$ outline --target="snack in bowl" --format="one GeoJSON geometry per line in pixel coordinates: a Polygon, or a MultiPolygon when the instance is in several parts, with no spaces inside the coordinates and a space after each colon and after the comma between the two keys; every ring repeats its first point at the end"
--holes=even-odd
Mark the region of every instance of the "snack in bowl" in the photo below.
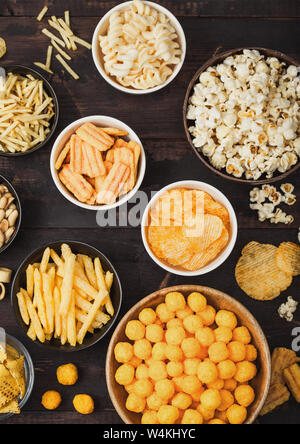
{"type": "Polygon", "coordinates": [[[22,75],[17,73],[8,72],[1,100],[0,109],[0,151],[6,153],[24,153],[36,147],[45,141],[52,130],[52,121],[55,114],[55,106],[53,98],[49,96],[44,84],[44,81],[27,72],[32,72],[26,69],[27,74],[22,75]]]}
{"type": "Polygon", "coordinates": [[[228,175],[247,180],[258,180],[264,176],[266,180],[273,178],[274,174],[288,172],[299,161],[300,143],[298,103],[300,91],[297,66],[291,65],[278,59],[271,50],[259,51],[255,49],[245,49],[219,59],[219,63],[202,71],[194,86],[194,90],[189,99],[186,116],[188,131],[192,138],[191,142],[197,151],[207,157],[211,166],[217,170],[225,170],[228,175]]]}
{"type": "Polygon", "coordinates": [[[0,38],[0,58],[2,58],[6,53],[7,49],[5,40],[2,38],[0,38]]]}
{"type": "Polygon", "coordinates": [[[183,50],[179,42],[178,34],[169,17],[159,9],[155,9],[155,4],[151,4],[138,0],[134,0],[123,8],[114,10],[109,16],[107,29],[97,37],[97,43],[104,59],[104,70],[107,75],[116,82],[126,88],[136,90],[147,90],[165,84],[172,76],[176,68],[182,61],[183,50]]]}
{"type": "MultiPolygon", "coordinates": [[[[6,344],[4,354],[0,353],[0,419],[2,414],[14,413],[20,414],[19,401],[23,399],[26,391],[25,384],[24,356],[21,356],[18,351],[8,344],[6,344]]],[[[2,348],[2,344],[0,344],[0,352],[2,348]]]]}
{"type": "Polygon", "coordinates": [[[0,186],[0,249],[9,242],[14,233],[16,229],[16,224],[19,217],[19,212],[15,203],[16,198],[10,191],[6,184],[2,183],[0,186]]]}
{"type": "Polygon", "coordinates": [[[95,125],[90,122],[86,122],[77,129],[60,153],[55,163],[56,170],[59,171],[59,179],[64,185],[75,197],[78,200],[89,205],[113,205],[119,197],[130,192],[136,186],[139,161],[141,153],[141,146],[133,140],[127,141],[123,138],[128,135],[127,131],[122,130],[115,128],[106,128],[95,125]]]}
{"type": "Polygon", "coordinates": [[[136,315],[138,319],[128,321],[124,331],[128,341],[114,344],[114,358],[119,363],[114,376],[117,383],[123,386],[127,393],[126,406],[127,410],[140,414],[139,421],[143,424],[201,424],[219,420],[222,414],[222,423],[241,424],[247,419],[247,408],[254,402],[255,390],[251,385],[251,380],[256,376],[257,370],[256,364],[257,352],[248,329],[240,325],[234,312],[223,309],[216,311],[208,302],[204,295],[195,291],[186,297],[179,291],[168,292],[163,301],[158,305],[141,309],[136,315]],[[238,357],[230,345],[238,346],[242,351],[238,357]],[[249,345],[256,353],[247,355],[246,350],[249,345]],[[206,316],[209,311],[214,312],[213,316],[206,316]]]}
{"type": "Polygon", "coordinates": [[[26,288],[19,288],[17,275],[14,283],[19,313],[27,329],[27,334],[34,342],[37,338],[41,343],[56,338],[63,345],[69,343],[71,347],[82,344],[88,332],[95,333],[109,322],[114,315],[114,308],[110,296],[111,288],[113,283],[114,275],[111,271],[104,272],[99,257],[92,258],[85,254],[74,254],[68,244],[61,244],[61,257],[53,248],[45,248],[40,264],[36,262],[28,265],[26,269],[26,288]]]}
{"type": "Polygon", "coordinates": [[[214,260],[226,247],[229,241],[231,230],[230,216],[226,207],[214,200],[210,194],[198,189],[174,188],[164,192],[150,208],[148,224],[146,231],[149,246],[156,257],[168,264],[183,270],[194,271],[201,269],[214,260]]]}

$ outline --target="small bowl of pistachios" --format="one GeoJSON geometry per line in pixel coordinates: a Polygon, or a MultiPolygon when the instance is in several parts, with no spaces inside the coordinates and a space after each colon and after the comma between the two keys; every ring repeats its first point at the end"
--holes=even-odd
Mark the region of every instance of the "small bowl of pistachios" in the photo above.
{"type": "Polygon", "coordinates": [[[4,177],[0,175],[0,254],[4,251],[11,245],[18,233],[21,223],[21,207],[20,200],[18,196],[16,191],[10,182],[4,177]]]}

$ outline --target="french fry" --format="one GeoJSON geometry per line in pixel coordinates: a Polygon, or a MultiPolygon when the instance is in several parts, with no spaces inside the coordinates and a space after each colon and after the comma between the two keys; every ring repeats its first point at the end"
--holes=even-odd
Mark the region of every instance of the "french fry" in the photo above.
{"type": "Polygon", "coordinates": [[[64,243],[64,244],[61,245],[61,250],[63,259],[66,261],[68,257],[72,254],[72,251],[69,245],[64,243]]]}
{"type": "Polygon", "coordinates": [[[46,333],[48,332],[48,327],[46,314],[45,303],[43,298],[42,289],[42,281],[40,273],[38,269],[34,269],[34,298],[33,300],[36,305],[41,323],[44,328],[46,333]]]}
{"type": "Polygon", "coordinates": [[[25,298],[28,312],[35,332],[36,332],[36,335],[40,342],[44,343],[45,341],[45,334],[43,329],[38,315],[33,305],[31,300],[27,294],[26,294],[25,298]]]}
{"type": "Polygon", "coordinates": [[[69,73],[75,80],[78,80],[79,78],[78,74],[74,71],[71,68],[67,63],[62,57],[60,54],[57,54],[56,57],[57,59],[61,64],[69,73]]]}
{"type": "Polygon", "coordinates": [[[102,291],[106,291],[107,295],[105,301],[105,306],[108,313],[112,316],[114,315],[114,309],[109,293],[110,287],[109,290],[106,284],[105,275],[99,258],[95,258],[94,262],[95,266],[95,270],[97,278],[98,288],[104,290],[102,291]]]}
{"type": "Polygon", "coordinates": [[[23,294],[21,291],[17,293],[18,304],[20,312],[23,322],[27,325],[29,325],[30,321],[27,308],[25,299],[23,294]]]}
{"type": "Polygon", "coordinates": [[[85,270],[86,276],[87,276],[90,283],[94,288],[99,288],[97,285],[97,281],[95,272],[92,259],[88,256],[84,255],[83,257],[85,270]]]}
{"type": "Polygon", "coordinates": [[[56,338],[60,337],[62,329],[62,326],[61,317],[59,313],[60,303],[61,303],[60,292],[57,286],[55,286],[54,289],[54,307],[55,317],[54,315],[55,323],[55,336],[56,338]]]}
{"type": "Polygon", "coordinates": [[[50,255],[53,261],[57,266],[57,267],[64,266],[64,262],[59,256],[52,248],[50,251],[50,255]]]}
{"type": "Polygon", "coordinates": [[[54,47],[65,59],[70,61],[71,60],[71,56],[64,51],[54,40],[51,40],[51,43],[54,47]]]}
{"type": "Polygon", "coordinates": [[[31,320],[30,326],[27,332],[27,336],[33,341],[35,341],[37,336],[36,335],[32,321],[31,320]]]}
{"type": "Polygon", "coordinates": [[[47,52],[46,64],[45,64],[47,68],[48,69],[50,70],[52,55],[53,50],[53,46],[49,44],[47,52]]]}
{"type": "Polygon", "coordinates": [[[67,316],[62,316],[62,328],[61,335],[60,340],[61,338],[61,345],[65,345],[67,341],[67,316]]]}
{"type": "Polygon", "coordinates": [[[105,277],[106,285],[109,292],[111,288],[113,283],[113,279],[114,275],[109,271],[107,271],[105,277]]]}
{"type": "Polygon", "coordinates": [[[45,5],[38,15],[36,19],[38,21],[42,21],[42,20],[47,12],[48,11],[48,7],[46,6],[45,5]]]}
{"type": "Polygon", "coordinates": [[[46,35],[51,40],[53,40],[63,47],[67,46],[66,45],[65,42],[56,36],[51,32],[45,28],[42,31],[42,33],[46,35]]]}
{"type": "Polygon", "coordinates": [[[71,346],[76,346],[77,338],[76,324],[75,309],[75,293],[73,289],[72,293],[70,305],[68,314],[67,319],[67,339],[71,346]]]}
{"type": "Polygon", "coordinates": [[[72,293],[75,265],[76,257],[72,252],[67,258],[65,263],[64,274],[61,290],[61,297],[60,314],[63,316],[67,316],[70,304],[72,293]]]}
{"type": "Polygon", "coordinates": [[[50,257],[50,247],[46,248],[43,254],[43,255],[40,266],[40,271],[41,273],[45,273],[46,272],[50,257]]]}
{"type": "Polygon", "coordinates": [[[76,276],[74,278],[74,285],[75,289],[80,288],[78,289],[82,290],[89,296],[93,299],[94,299],[97,297],[98,291],[86,281],[76,276]]]}
{"type": "Polygon", "coordinates": [[[54,330],[54,303],[52,295],[52,280],[51,276],[47,273],[42,273],[43,292],[44,296],[46,313],[47,318],[48,332],[50,335],[54,330]]]}
{"type": "Polygon", "coordinates": [[[79,332],[77,337],[77,341],[81,344],[82,344],[86,334],[94,319],[98,310],[105,299],[106,295],[106,293],[101,290],[100,290],[96,297],[91,309],[89,311],[85,321],[82,326],[79,332]]]}
{"type": "Polygon", "coordinates": [[[26,272],[26,284],[27,292],[30,298],[32,299],[33,295],[34,283],[34,269],[32,265],[31,264],[27,267],[26,272]]]}

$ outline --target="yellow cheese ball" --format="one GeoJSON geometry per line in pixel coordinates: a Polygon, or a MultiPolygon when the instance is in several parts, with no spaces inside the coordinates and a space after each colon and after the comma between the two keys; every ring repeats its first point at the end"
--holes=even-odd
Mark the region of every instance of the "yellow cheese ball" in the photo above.
{"type": "Polygon", "coordinates": [[[200,386],[202,387],[197,391],[191,394],[193,401],[193,408],[196,408],[200,401],[202,393],[205,391],[205,387],[204,386],[200,386]]]}
{"type": "Polygon", "coordinates": [[[203,418],[201,414],[196,410],[192,409],[189,409],[185,410],[183,417],[181,421],[181,424],[203,424],[203,418]]]}
{"type": "Polygon", "coordinates": [[[155,343],[162,342],[164,338],[164,332],[163,328],[159,325],[155,324],[151,324],[146,326],[146,331],[145,335],[146,339],[153,343],[155,343]]]}
{"type": "Polygon", "coordinates": [[[218,408],[221,404],[222,400],[220,393],[218,390],[210,389],[206,389],[202,394],[200,400],[201,400],[201,404],[206,408],[210,410],[214,410],[218,408]]]}
{"type": "Polygon", "coordinates": [[[201,312],[205,309],[207,305],[207,301],[205,297],[201,293],[195,292],[194,292],[190,294],[187,299],[187,302],[189,306],[193,312],[201,312]]]}
{"type": "Polygon", "coordinates": [[[184,410],[188,409],[191,406],[192,402],[192,397],[188,394],[180,392],[180,393],[175,394],[175,395],[172,400],[171,404],[179,409],[184,410]]]}
{"type": "Polygon", "coordinates": [[[246,345],[250,343],[252,338],[251,339],[251,335],[247,327],[243,326],[239,327],[238,327],[233,330],[233,340],[236,341],[240,342],[246,345]]]}
{"type": "Polygon", "coordinates": [[[208,421],[214,418],[215,414],[215,410],[213,409],[207,409],[204,405],[200,404],[199,404],[197,408],[197,410],[202,416],[205,421],[208,421]]]}
{"type": "Polygon", "coordinates": [[[126,402],[126,406],[127,410],[137,413],[140,413],[144,411],[146,404],[146,400],[143,398],[139,396],[134,393],[132,393],[128,395],[126,402]]]}
{"type": "Polygon", "coordinates": [[[183,363],[184,369],[184,373],[187,375],[197,375],[198,368],[201,361],[199,358],[187,358],[189,359],[185,359],[183,363]]]}
{"type": "Polygon", "coordinates": [[[173,380],[172,378],[176,392],[183,392],[182,386],[183,382],[184,375],[178,377],[174,377],[173,380]]]}
{"type": "Polygon", "coordinates": [[[249,361],[251,362],[256,361],[258,354],[256,347],[253,345],[250,344],[246,345],[246,353],[245,360],[249,361]]]}
{"type": "Polygon", "coordinates": [[[182,320],[178,318],[174,318],[169,321],[168,322],[166,325],[167,329],[182,327],[183,327],[183,322],[182,320]]]}
{"type": "Polygon", "coordinates": [[[186,358],[194,358],[199,356],[201,352],[201,346],[199,342],[196,338],[191,338],[193,337],[189,338],[186,338],[182,341],[181,346],[183,352],[186,358]]]}
{"type": "Polygon", "coordinates": [[[232,331],[237,325],[237,319],[235,315],[235,314],[230,311],[224,310],[219,310],[216,315],[215,321],[219,328],[220,327],[226,327],[231,329],[232,331]]]}
{"type": "Polygon", "coordinates": [[[77,382],[78,378],[78,372],[77,368],[74,364],[70,363],[69,364],[63,365],[57,368],[57,379],[60,384],[65,385],[73,385],[77,382]]]}
{"type": "Polygon", "coordinates": [[[181,361],[183,358],[183,353],[182,349],[178,346],[169,344],[169,345],[166,346],[166,352],[165,350],[166,356],[166,358],[171,361],[181,361]]]}
{"type": "Polygon", "coordinates": [[[129,384],[124,386],[125,389],[129,394],[134,392],[134,385],[136,381],[135,377],[132,382],[129,384]]]}
{"type": "Polygon", "coordinates": [[[155,392],[147,398],[147,406],[148,406],[150,410],[158,411],[161,406],[164,405],[165,401],[161,399],[157,393],[155,392]]]}
{"type": "Polygon", "coordinates": [[[133,393],[143,398],[146,398],[150,396],[153,392],[153,386],[150,380],[148,379],[138,379],[134,384],[133,393]]]}
{"type": "Polygon", "coordinates": [[[136,369],[135,373],[136,379],[145,379],[149,378],[149,369],[147,365],[145,364],[140,364],[136,369]]]}
{"type": "Polygon", "coordinates": [[[147,424],[151,425],[152,424],[159,424],[157,413],[158,412],[149,410],[144,412],[141,420],[141,424],[147,425],[147,424]]]}
{"type": "Polygon", "coordinates": [[[162,379],[166,379],[168,375],[167,372],[167,370],[165,362],[161,361],[151,361],[150,365],[149,366],[149,376],[152,380],[157,381],[162,379]]]}
{"type": "Polygon", "coordinates": [[[166,323],[175,317],[175,313],[169,310],[169,309],[165,303],[162,303],[158,305],[156,309],[156,313],[160,320],[164,323],[166,323]]]}
{"type": "Polygon", "coordinates": [[[193,314],[193,312],[191,308],[187,305],[184,309],[176,311],[176,315],[178,319],[183,320],[187,317],[193,314]]]}
{"type": "Polygon", "coordinates": [[[134,378],[135,371],[133,366],[129,364],[122,364],[117,370],[115,374],[115,379],[119,385],[127,385],[131,384],[134,378]]]}
{"type": "Polygon", "coordinates": [[[170,361],[168,363],[166,367],[168,375],[168,376],[173,377],[178,377],[182,375],[184,371],[184,368],[182,362],[170,361]]]}
{"type": "Polygon", "coordinates": [[[179,310],[183,310],[185,308],[186,304],[185,298],[181,293],[177,292],[171,292],[166,295],[165,302],[169,310],[175,312],[179,310]]]}
{"type": "Polygon", "coordinates": [[[215,337],[217,342],[225,342],[226,344],[230,342],[232,339],[233,334],[231,329],[227,327],[219,327],[214,330],[215,337]]]}
{"type": "Polygon", "coordinates": [[[191,395],[194,393],[198,392],[202,387],[202,385],[197,376],[193,375],[189,375],[191,376],[184,376],[182,380],[181,386],[183,391],[184,392],[191,395]]]}
{"type": "Polygon", "coordinates": [[[166,358],[166,350],[167,344],[164,342],[158,342],[153,345],[152,352],[152,356],[154,360],[165,360],[166,358]]]}
{"type": "Polygon", "coordinates": [[[217,409],[217,410],[222,411],[226,411],[230,406],[234,404],[235,401],[233,396],[231,392],[226,390],[220,390],[219,393],[221,397],[222,402],[221,403],[217,409]]]}
{"type": "Polygon", "coordinates": [[[185,339],[186,335],[185,331],[183,327],[179,327],[175,328],[171,328],[166,331],[165,335],[165,339],[167,343],[167,344],[174,345],[180,345],[184,339],[185,339]]]}
{"type": "Polygon", "coordinates": [[[256,376],[257,370],[256,366],[252,363],[248,361],[243,361],[238,363],[237,362],[236,368],[237,366],[235,377],[234,377],[239,383],[243,383],[247,382],[251,380],[256,376]]]}
{"type": "Polygon", "coordinates": [[[234,378],[236,371],[236,366],[234,362],[230,360],[226,360],[221,362],[217,364],[217,366],[220,378],[224,380],[226,380],[234,378]]]}
{"type": "Polygon", "coordinates": [[[135,368],[136,368],[142,363],[142,359],[139,358],[135,356],[133,356],[131,360],[127,363],[131,365],[135,368]]]}
{"type": "Polygon", "coordinates": [[[216,312],[215,308],[209,305],[204,309],[204,310],[198,313],[202,320],[204,326],[209,326],[215,323],[216,312]]]}
{"type": "Polygon", "coordinates": [[[136,320],[132,320],[128,322],[126,326],[125,333],[128,338],[133,341],[139,340],[144,338],[145,334],[145,327],[140,321],[136,320]]]}
{"type": "Polygon", "coordinates": [[[121,342],[116,344],[114,351],[115,358],[117,362],[122,363],[128,363],[132,358],[134,354],[132,344],[131,344],[127,342],[121,342]]]}
{"type": "Polygon", "coordinates": [[[244,360],[246,356],[246,349],[245,345],[241,343],[236,341],[231,341],[227,346],[229,353],[229,359],[233,361],[234,362],[239,362],[244,360]]]}
{"type": "Polygon", "coordinates": [[[199,364],[197,375],[200,381],[204,384],[210,384],[217,380],[218,378],[218,371],[217,367],[213,362],[209,360],[205,360],[199,364]]]}
{"type": "Polygon", "coordinates": [[[94,403],[93,399],[90,395],[84,394],[79,394],[74,397],[73,402],[73,403],[75,410],[81,414],[86,415],[93,413],[94,409],[94,403]]]}
{"type": "Polygon", "coordinates": [[[235,388],[236,390],[237,385],[237,381],[234,379],[226,379],[224,382],[224,389],[230,391],[230,392],[234,392],[235,388]]]}
{"type": "Polygon", "coordinates": [[[135,342],[133,347],[135,356],[143,360],[145,360],[151,357],[152,353],[152,347],[150,341],[149,341],[146,339],[140,339],[135,342]]]}
{"type": "Polygon", "coordinates": [[[234,393],[236,401],[237,401],[241,406],[246,407],[250,406],[253,402],[255,398],[255,393],[252,387],[248,385],[241,385],[236,388],[236,389],[234,393]]]}
{"type": "Polygon", "coordinates": [[[226,361],[229,356],[229,352],[225,343],[223,342],[216,342],[210,346],[208,351],[210,360],[213,362],[218,363],[222,361],[226,361]]]}
{"type": "Polygon", "coordinates": [[[218,419],[222,421],[224,422],[222,423],[228,423],[228,420],[226,411],[222,411],[216,410],[215,413],[215,418],[213,419],[218,419]]]}
{"type": "Polygon", "coordinates": [[[175,407],[170,405],[162,405],[158,411],[157,417],[160,424],[174,424],[177,420],[179,417],[179,412],[178,408],[175,407]]]}
{"type": "Polygon", "coordinates": [[[226,424],[225,422],[220,419],[216,418],[213,419],[207,423],[210,425],[219,425],[226,424]]]}
{"type": "Polygon", "coordinates": [[[183,321],[184,328],[191,334],[195,334],[197,331],[203,327],[203,323],[201,317],[198,315],[189,315],[191,316],[187,316],[183,321]]]}
{"type": "Polygon", "coordinates": [[[166,401],[173,397],[175,392],[175,387],[173,381],[172,381],[168,379],[164,379],[157,381],[155,384],[155,390],[163,400],[167,400],[166,401]]]}
{"type": "Polygon", "coordinates": [[[233,404],[227,411],[227,416],[229,423],[235,425],[239,425],[244,423],[247,417],[247,411],[245,407],[237,405],[238,404],[233,404]]]}
{"type": "Polygon", "coordinates": [[[156,319],[156,315],[155,311],[151,308],[144,308],[139,314],[139,320],[146,326],[154,323],[156,319]]]}
{"type": "Polygon", "coordinates": [[[215,336],[214,332],[211,328],[207,327],[203,327],[198,330],[195,335],[196,339],[199,341],[202,346],[206,347],[210,347],[215,341],[215,336]]]}
{"type": "Polygon", "coordinates": [[[210,384],[207,384],[207,388],[211,389],[222,390],[224,388],[225,382],[223,379],[217,379],[217,380],[210,384]]]}
{"type": "Polygon", "coordinates": [[[54,410],[59,407],[60,403],[61,405],[62,399],[60,393],[56,391],[48,391],[43,394],[41,402],[45,409],[50,410],[54,410]]]}

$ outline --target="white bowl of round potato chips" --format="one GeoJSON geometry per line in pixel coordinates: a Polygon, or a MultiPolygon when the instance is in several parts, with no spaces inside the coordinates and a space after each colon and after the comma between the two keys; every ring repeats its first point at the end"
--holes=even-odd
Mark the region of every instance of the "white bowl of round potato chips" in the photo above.
{"type": "Polygon", "coordinates": [[[238,227],[235,212],[231,204],[224,194],[214,187],[203,182],[187,180],[168,185],[158,192],[149,203],[144,213],[142,221],[142,236],[144,245],[149,255],[159,266],[172,273],[183,276],[196,276],[205,274],[219,267],[230,255],[236,242],[238,227]]]}

